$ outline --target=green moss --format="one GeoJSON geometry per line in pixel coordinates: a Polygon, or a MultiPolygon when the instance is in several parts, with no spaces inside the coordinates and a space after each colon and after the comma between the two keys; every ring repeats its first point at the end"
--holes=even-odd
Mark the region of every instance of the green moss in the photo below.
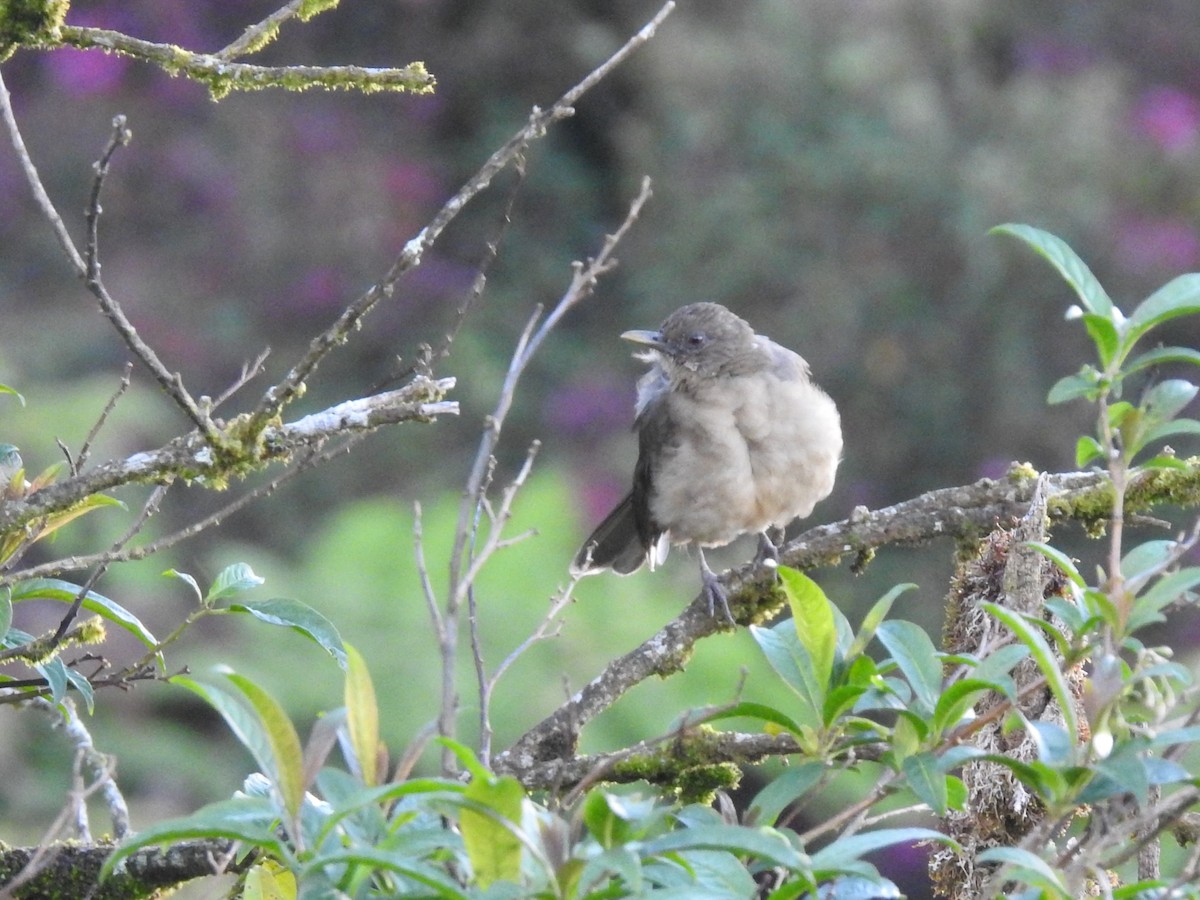
{"type": "Polygon", "coordinates": [[[48,41],[56,41],[69,7],[69,0],[0,0],[0,62],[6,60],[22,45],[35,46],[48,41]]]}
{"type": "Polygon", "coordinates": [[[339,0],[303,0],[297,15],[301,21],[307,21],[316,15],[328,10],[335,8],[338,4],[339,0]]]}
{"type": "Polygon", "coordinates": [[[683,803],[709,803],[716,791],[737,788],[742,772],[734,762],[715,762],[723,752],[717,743],[719,733],[706,726],[700,726],[681,737],[664,744],[658,751],[631,757],[616,764],[613,769],[617,780],[643,780],[669,792],[683,803]]]}

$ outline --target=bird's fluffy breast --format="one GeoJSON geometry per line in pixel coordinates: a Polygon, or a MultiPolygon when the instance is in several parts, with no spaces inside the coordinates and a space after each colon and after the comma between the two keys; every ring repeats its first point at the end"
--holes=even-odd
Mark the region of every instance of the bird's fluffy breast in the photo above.
{"type": "Polygon", "coordinates": [[[670,532],[672,543],[695,542],[704,546],[720,546],[745,533],[785,525],[796,517],[809,515],[816,503],[831,492],[842,445],[839,416],[831,399],[810,381],[802,358],[773,344],[781,352],[777,365],[748,377],[711,379],[686,391],[663,391],[657,399],[665,405],[666,431],[672,436],[655,462],[650,512],[657,525],[670,532]],[[692,475],[697,471],[711,474],[701,482],[692,475]]]}

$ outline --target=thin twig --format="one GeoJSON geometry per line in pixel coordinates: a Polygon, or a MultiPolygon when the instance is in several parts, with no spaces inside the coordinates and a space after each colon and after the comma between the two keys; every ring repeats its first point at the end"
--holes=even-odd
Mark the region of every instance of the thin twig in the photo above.
{"type": "Polygon", "coordinates": [[[523,155],[528,146],[545,135],[550,124],[573,115],[575,103],[641,46],[652,38],[658,27],[674,8],[674,0],[669,0],[649,22],[605,62],[591,72],[547,110],[534,109],[526,125],[489,157],[480,169],[449,199],[420,232],[407,243],[383,278],[345,308],[333,324],[310,342],[309,349],[280,382],[266,391],[253,414],[253,425],[261,425],[276,415],[299,395],[302,385],[322,361],[379,301],[392,295],[396,283],[403,274],[419,265],[424,254],[470,201],[489,186],[494,177],[523,155]]]}
{"type": "Polygon", "coordinates": [[[31,189],[36,203],[49,223],[65,255],[78,276],[82,278],[86,275],[86,266],[62,219],[45,189],[36,168],[23,140],[11,104],[11,98],[1,75],[0,78],[0,117],[4,122],[27,182],[31,189]]]}
{"type": "Polygon", "coordinates": [[[259,22],[247,27],[240,37],[212,55],[218,58],[228,60],[256,51],[272,40],[282,24],[297,16],[305,4],[305,0],[289,0],[291,1],[259,22]]]}
{"type": "Polygon", "coordinates": [[[125,115],[116,115],[112,122],[112,135],[100,158],[94,165],[95,174],[85,215],[87,238],[85,249],[85,283],[88,289],[99,301],[102,312],[109,320],[133,353],[148,369],[162,388],[184,412],[211,444],[219,443],[219,432],[207,413],[202,411],[183,385],[179,374],[170,372],[150,346],[144,342],[117,302],[109,294],[100,277],[98,225],[101,212],[100,199],[105,179],[113,156],[119,147],[127,146],[133,135],[127,127],[125,115]]]}
{"type": "Polygon", "coordinates": [[[123,371],[118,387],[109,399],[97,420],[87,434],[71,467],[72,474],[76,475],[86,464],[90,456],[92,445],[104,425],[112,413],[120,399],[130,387],[133,366],[132,362],[126,362],[123,371]]]}

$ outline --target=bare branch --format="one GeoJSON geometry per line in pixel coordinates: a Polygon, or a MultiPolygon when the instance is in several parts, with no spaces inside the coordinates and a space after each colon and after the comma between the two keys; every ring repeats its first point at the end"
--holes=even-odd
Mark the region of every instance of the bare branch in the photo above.
{"type": "MultiPolygon", "coordinates": [[[[318,448],[330,439],[354,432],[368,432],[405,421],[431,421],[440,415],[457,415],[458,403],[441,399],[455,384],[453,377],[436,380],[419,377],[402,388],[379,395],[345,402],[287,425],[267,427],[257,445],[246,451],[246,456],[228,459],[215,455],[212,448],[196,434],[182,436],[159,448],[96,466],[88,472],[47,486],[20,500],[12,500],[0,505],[0,532],[9,531],[69,507],[94,494],[130,483],[170,483],[179,478],[221,482],[238,467],[261,468],[271,461],[287,460],[292,454],[307,447],[318,448]]],[[[223,434],[241,435],[238,419],[229,425],[223,434]]]]}
{"type": "Polygon", "coordinates": [[[253,425],[263,424],[296,398],[302,385],[325,357],[355,328],[357,324],[379,301],[392,295],[396,283],[403,274],[419,265],[423,255],[471,200],[489,186],[494,177],[522,156],[532,142],[543,137],[551,124],[573,114],[573,104],[642,45],[652,38],[658,27],[674,8],[674,0],[669,0],[649,22],[611,57],[560,98],[548,111],[534,109],[526,125],[489,157],[480,169],[442,207],[422,230],[408,242],[383,278],[347,307],[330,327],[311,341],[307,352],[284,378],[265,393],[254,412],[253,425]]]}

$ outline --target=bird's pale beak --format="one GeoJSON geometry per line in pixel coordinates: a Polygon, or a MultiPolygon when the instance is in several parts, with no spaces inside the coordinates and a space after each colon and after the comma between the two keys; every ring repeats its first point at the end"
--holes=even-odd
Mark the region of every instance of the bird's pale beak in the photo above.
{"type": "Polygon", "coordinates": [[[623,333],[619,336],[624,340],[658,349],[662,349],[664,345],[662,334],[658,331],[642,330],[632,330],[623,333]]]}

